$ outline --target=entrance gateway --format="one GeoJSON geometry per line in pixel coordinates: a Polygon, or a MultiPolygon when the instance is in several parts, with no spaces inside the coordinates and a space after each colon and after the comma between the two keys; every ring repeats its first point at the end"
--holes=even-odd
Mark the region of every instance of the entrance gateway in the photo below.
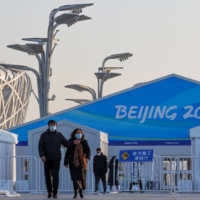
{"type": "MultiPolygon", "coordinates": [[[[180,159],[164,156],[155,156],[155,149],[127,149],[125,150],[120,150],[118,158],[119,159],[118,172],[117,180],[118,180],[120,184],[120,188],[119,192],[132,192],[139,191],[137,192],[150,191],[168,191],[172,193],[172,189],[180,191],[185,187],[184,185],[187,181],[182,179],[183,174],[179,174],[179,172],[186,169],[188,165],[187,161],[191,159],[180,159]]],[[[185,173],[184,173],[185,179],[189,179],[185,173]]],[[[115,180],[112,181],[115,182],[115,180]]]]}
{"type": "MultiPolygon", "coordinates": [[[[119,168],[118,175],[120,186],[121,186],[120,191],[121,192],[127,191],[127,190],[124,183],[125,181],[130,183],[129,188],[129,190],[141,191],[145,190],[145,185],[148,189],[152,189],[155,187],[156,181],[154,184],[154,167],[156,163],[155,156],[155,150],[153,149],[128,149],[124,150],[120,150],[119,153],[119,160],[118,158],[119,164],[119,168]],[[142,166],[146,163],[150,164],[148,168],[149,172],[146,171],[142,173],[142,170],[144,170],[144,166],[142,169],[142,166]],[[128,177],[125,173],[125,171],[131,173],[128,177]],[[145,177],[149,177],[147,182],[145,183],[145,177]],[[125,170],[128,166],[129,170],[125,170]],[[125,164],[129,164],[126,167],[125,164]]],[[[115,183],[115,180],[113,180],[113,183],[115,183]]],[[[115,172],[112,173],[115,174],[115,172]]],[[[115,171],[115,166],[114,169],[115,171]]]]}

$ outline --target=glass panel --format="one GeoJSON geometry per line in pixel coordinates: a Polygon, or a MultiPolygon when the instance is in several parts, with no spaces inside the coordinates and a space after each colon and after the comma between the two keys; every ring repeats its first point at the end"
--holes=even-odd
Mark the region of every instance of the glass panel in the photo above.
{"type": "Polygon", "coordinates": [[[28,170],[28,160],[26,158],[24,161],[24,172],[27,172],[28,170]]]}
{"type": "Polygon", "coordinates": [[[191,159],[189,158],[180,158],[179,164],[180,163],[179,169],[182,170],[191,170],[192,168],[191,163],[191,159]]]}
{"type": "Polygon", "coordinates": [[[177,161],[173,161],[175,160],[173,158],[172,161],[169,159],[168,158],[164,158],[163,161],[163,170],[176,170],[177,166],[177,161]]]}
{"type": "Polygon", "coordinates": [[[171,181],[170,182],[171,179],[170,174],[163,174],[163,182],[164,186],[169,186],[171,181]]]}

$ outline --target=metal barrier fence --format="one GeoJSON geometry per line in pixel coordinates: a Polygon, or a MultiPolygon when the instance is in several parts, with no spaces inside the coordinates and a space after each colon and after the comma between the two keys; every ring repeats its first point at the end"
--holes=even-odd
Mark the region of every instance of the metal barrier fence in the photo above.
{"type": "MultiPolygon", "coordinates": [[[[61,160],[60,166],[59,179],[59,192],[72,192],[74,191],[69,170],[69,166],[67,169],[64,165],[64,155],[61,160]]],[[[87,187],[85,191],[86,192],[92,192],[94,191],[94,187],[93,186],[94,180],[93,173],[91,173],[93,170],[93,159],[91,155],[91,158],[89,162],[88,161],[88,166],[86,179],[87,187]]],[[[43,164],[40,159],[38,162],[39,168],[38,167],[39,174],[38,191],[41,192],[46,192],[46,187],[45,183],[44,170],[43,164]]]]}
{"type": "MultiPolygon", "coordinates": [[[[174,172],[172,163],[172,159],[171,157],[155,156],[153,162],[149,162],[141,163],[142,162],[135,163],[137,162],[131,163],[119,163],[117,180],[118,179],[120,186],[119,192],[123,192],[138,191],[142,192],[145,191],[169,191],[171,194],[174,182],[172,177],[172,173],[174,172]],[[166,163],[170,163],[168,165],[164,164],[166,163]]],[[[115,180],[113,180],[113,183],[115,183],[115,180]]],[[[113,172],[113,176],[114,174],[116,172],[113,172]]],[[[115,162],[112,164],[115,165],[115,162]]],[[[112,177],[115,178],[115,176],[112,177]]]]}
{"type": "MultiPolygon", "coordinates": [[[[5,156],[0,158],[0,190],[6,190],[20,192],[24,192],[35,193],[42,192],[46,193],[46,189],[44,171],[44,167],[41,159],[37,159],[36,157],[30,156],[5,156]]],[[[60,164],[60,168],[59,177],[60,177],[59,184],[59,192],[73,192],[73,186],[70,175],[69,168],[64,167],[64,158],[63,156],[60,164]]],[[[92,156],[88,164],[87,175],[86,179],[87,185],[85,192],[94,192],[94,186],[93,188],[94,183],[93,168],[93,159],[92,156]]]]}
{"type": "Polygon", "coordinates": [[[6,190],[20,192],[32,192],[37,193],[37,178],[38,174],[37,169],[38,171],[37,164],[37,160],[35,157],[31,156],[1,156],[0,159],[0,190],[6,190]]]}
{"type": "Polygon", "coordinates": [[[174,194],[177,195],[182,192],[200,192],[200,157],[190,156],[179,156],[174,159],[174,176],[175,182],[173,190],[174,194]]]}
{"type": "MultiPolygon", "coordinates": [[[[150,163],[119,163],[118,168],[117,179],[120,184],[119,192],[133,192],[155,191],[168,192],[174,195],[184,192],[200,192],[200,157],[184,156],[173,157],[161,156],[154,156],[154,162],[150,163]]],[[[32,156],[5,156],[7,157],[0,156],[0,190],[6,190],[20,192],[32,192],[30,193],[46,192],[46,189],[43,164],[40,159],[32,156]]],[[[59,192],[72,192],[73,190],[69,169],[64,167],[64,158],[63,156],[60,166],[60,173],[59,192]]],[[[87,178],[87,186],[86,193],[94,193],[93,157],[88,163],[87,178]]],[[[115,184],[115,167],[113,167],[113,185],[111,193],[116,192],[115,184]]],[[[116,164],[114,159],[113,166],[116,164]]]]}
{"type": "MultiPolygon", "coordinates": [[[[118,179],[120,186],[119,192],[133,192],[139,191],[137,192],[152,191],[166,191],[173,195],[178,195],[183,192],[200,192],[200,157],[188,156],[179,156],[174,158],[165,156],[154,156],[154,163],[140,163],[142,162],[134,163],[119,163],[117,179],[118,179]]],[[[115,183],[115,175],[114,177],[115,171],[115,160],[113,166],[113,183],[115,183]]],[[[113,189],[111,193],[116,193],[116,187],[112,186],[113,189]]]]}

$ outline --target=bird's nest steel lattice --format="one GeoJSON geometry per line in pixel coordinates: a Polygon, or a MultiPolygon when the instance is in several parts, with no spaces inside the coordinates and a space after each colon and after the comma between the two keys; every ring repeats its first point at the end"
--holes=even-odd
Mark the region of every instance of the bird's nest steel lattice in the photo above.
{"type": "Polygon", "coordinates": [[[32,89],[32,86],[30,78],[27,73],[21,70],[11,69],[5,69],[0,63],[0,129],[7,129],[12,127],[23,123],[25,119],[29,102],[30,97],[32,89]]]}

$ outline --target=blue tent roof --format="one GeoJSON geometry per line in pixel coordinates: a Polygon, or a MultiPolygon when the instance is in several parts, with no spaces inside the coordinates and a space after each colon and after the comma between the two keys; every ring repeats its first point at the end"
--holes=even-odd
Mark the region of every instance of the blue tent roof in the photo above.
{"type": "Polygon", "coordinates": [[[108,133],[110,142],[111,141],[156,140],[188,140],[188,130],[193,127],[198,126],[200,121],[200,82],[189,79],[178,75],[173,74],[146,83],[140,84],[130,88],[80,106],[74,107],[22,125],[9,129],[14,133],[18,134],[19,138],[20,144],[27,144],[28,131],[46,125],[49,119],[53,119],[59,121],[64,119],[75,123],[84,125],[108,133]]]}

